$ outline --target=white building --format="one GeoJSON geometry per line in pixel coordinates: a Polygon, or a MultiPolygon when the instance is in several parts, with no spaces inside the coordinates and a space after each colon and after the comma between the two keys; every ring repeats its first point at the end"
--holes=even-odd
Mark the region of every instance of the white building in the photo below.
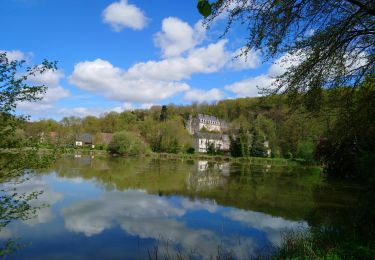
{"type": "Polygon", "coordinates": [[[221,120],[220,120],[216,117],[207,115],[199,114],[197,116],[193,118],[191,115],[187,121],[186,127],[190,133],[190,134],[194,134],[204,130],[211,132],[220,132],[220,133],[224,132],[228,130],[228,125],[225,121],[221,120]]]}
{"type": "Polygon", "coordinates": [[[186,123],[186,127],[190,134],[191,134],[195,137],[194,147],[197,152],[203,153],[207,153],[209,147],[212,144],[216,151],[229,151],[230,147],[230,141],[229,137],[226,133],[229,129],[228,125],[225,121],[221,120],[216,117],[202,114],[198,114],[194,119],[190,114],[190,116],[186,123]]]}
{"type": "Polygon", "coordinates": [[[194,134],[195,140],[194,147],[198,152],[203,153],[207,153],[208,150],[210,145],[214,145],[213,146],[217,152],[218,150],[225,151],[229,151],[230,147],[230,140],[228,135],[227,134],[223,134],[204,132],[198,132],[194,134]]]}

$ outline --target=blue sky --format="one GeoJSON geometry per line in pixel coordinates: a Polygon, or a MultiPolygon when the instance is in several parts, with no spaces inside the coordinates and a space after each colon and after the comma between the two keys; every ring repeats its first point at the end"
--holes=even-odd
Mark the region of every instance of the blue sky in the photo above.
{"type": "Polygon", "coordinates": [[[188,104],[192,102],[213,102],[223,99],[258,95],[257,86],[264,87],[271,85],[274,75],[279,75],[284,69],[278,64],[264,63],[260,51],[251,51],[247,58],[233,59],[243,46],[246,35],[246,31],[238,25],[225,37],[220,38],[225,22],[225,15],[216,20],[208,31],[201,24],[202,18],[196,9],[196,1],[146,0],[102,0],[98,1],[86,0],[7,0],[2,2],[0,51],[7,51],[9,59],[25,59],[30,64],[36,64],[45,58],[58,61],[58,71],[51,71],[30,80],[34,83],[42,83],[49,87],[44,99],[37,103],[23,103],[18,105],[18,113],[31,115],[33,119],[46,118],[60,119],[65,116],[74,116],[98,115],[111,111],[122,111],[126,109],[145,108],[155,104],[188,104]]]}

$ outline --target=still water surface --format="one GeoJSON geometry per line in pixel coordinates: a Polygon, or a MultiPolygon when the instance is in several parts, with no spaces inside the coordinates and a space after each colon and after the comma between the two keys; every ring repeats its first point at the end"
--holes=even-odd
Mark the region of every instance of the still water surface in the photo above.
{"type": "Polygon", "coordinates": [[[194,259],[204,259],[229,253],[240,259],[248,259],[253,256],[271,254],[274,247],[280,244],[284,232],[297,229],[305,229],[309,226],[331,221],[335,215],[344,214],[353,198],[351,188],[341,184],[328,184],[323,181],[319,171],[307,168],[266,165],[257,165],[178,160],[159,160],[147,158],[137,159],[98,159],[90,157],[79,157],[60,160],[50,169],[39,173],[17,187],[18,192],[44,191],[37,201],[32,202],[34,206],[49,205],[38,210],[36,218],[25,221],[15,221],[0,231],[0,239],[20,238],[29,245],[10,255],[9,259],[146,259],[157,250],[159,257],[168,255],[172,259],[179,255],[188,256],[194,259]]]}

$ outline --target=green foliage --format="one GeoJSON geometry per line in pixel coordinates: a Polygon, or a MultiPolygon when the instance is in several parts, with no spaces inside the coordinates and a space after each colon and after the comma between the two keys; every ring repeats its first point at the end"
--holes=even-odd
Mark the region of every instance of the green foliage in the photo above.
{"type": "MultiPolygon", "coordinates": [[[[16,60],[12,61],[8,59],[6,53],[0,52],[0,147],[14,148],[18,148],[26,145],[25,131],[21,129],[26,125],[25,117],[18,117],[13,114],[18,102],[30,102],[41,100],[46,89],[43,85],[34,86],[29,84],[28,80],[32,77],[43,73],[47,71],[56,69],[56,62],[49,62],[44,60],[42,64],[24,69],[22,67],[25,62],[16,60]]],[[[34,217],[39,207],[32,206],[30,202],[38,197],[43,191],[26,193],[18,192],[14,185],[23,182],[32,176],[33,171],[28,169],[35,169],[44,167],[55,159],[55,151],[43,155],[38,153],[38,144],[33,142],[33,138],[27,138],[27,145],[33,149],[18,149],[11,152],[8,150],[0,150],[0,222],[0,231],[8,225],[12,220],[26,220],[34,217]]],[[[22,246],[17,240],[5,240],[0,247],[0,255],[2,258],[18,249],[22,246]]]]}
{"type": "Polygon", "coordinates": [[[282,244],[273,259],[337,259],[342,259],[343,256],[340,248],[336,241],[327,239],[329,235],[318,230],[310,231],[298,230],[294,230],[288,232],[284,234],[282,244]]]}
{"type": "Polygon", "coordinates": [[[48,70],[56,70],[56,62],[51,62],[44,60],[42,64],[27,68],[22,72],[22,67],[25,61],[12,60],[8,60],[6,52],[0,52],[0,113],[8,113],[14,111],[17,102],[33,101],[42,99],[42,94],[44,94],[46,87],[42,85],[36,86],[29,85],[27,82],[28,78],[43,73],[48,70]]]}
{"type": "Polygon", "coordinates": [[[230,139],[230,153],[232,157],[241,157],[243,156],[242,151],[242,147],[240,138],[231,136],[230,139]]]}
{"type": "Polygon", "coordinates": [[[163,105],[161,110],[160,117],[160,121],[166,121],[168,117],[168,111],[167,106],[163,105]]]}
{"type": "Polygon", "coordinates": [[[357,87],[369,75],[375,73],[375,39],[374,35],[375,27],[374,19],[375,15],[374,1],[368,0],[359,1],[347,0],[340,1],[332,0],[321,1],[313,0],[302,1],[298,0],[285,1],[265,0],[246,0],[242,1],[234,0],[218,0],[211,4],[206,0],[198,1],[198,9],[206,18],[206,23],[213,24],[218,16],[227,18],[227,25],[223,34],[227,33],[232,27],[237,28],[237,23],[247,29],[247,33],[242,36],[245,40],[241,55],[245,56],[255,50],[259,50],[264,53],[266,58],[273,58],[288,53],[285,60],[287,64],[292,64],[285,73],[279,76],[272,89],[264,90],[273,93],[282,89],[284,93],[288,93],[296,101],[305,102],[306,108],[315,110],[320,108],[322,104],[323,89],[345,86],[357,87]]]}
{"type": "Polygon", "coordinates": [[[184,127],[182,120],[177,118],[178,119],[174,119],[168,120],[164,122],[154,122],[146,121],[142,126],[142,134],[150,145],[153,152],[157,152],[178,153],[185,150],[188,147],[192,147],[192,138],[184,127]]]}
{"type": "Polygon", "coordinates": [[[298,143],[297,148],[296,157],[299,158],[304,159],[307,161],[312,162],[314,159],[315,146],[313,142],[309,141],[304,141],[300,143],[298,143]]]}
{"type": "Polygon", "coordinates": [[[195,148],[193,147],[189,147],[186,149],[186,153],[189,154],[195,154],[195,148]]]}
{"type": "Polygon", "coordinates": [[[214,143],[209,143],[207,147],[207,154],[211,155],[215,155],[217,153],[214,143]]]}
{"type": "Polygon", "coordinates": [[[265,147],[264,144],[264,138],[255,132],[254,131],[253,138],[250,153],[251,156],[258,157],[265,157],[267,156],[267,152],[265,147]]]}
{"type": "Polygon", "coordinates": [[[348,104],[339,108],[339,115],[330,132],[327,133],[327,137],[320,140],[316,150],[316,156],[319,161],[326,165],[326,170],[331,176],[342,177],[357,177],[369,179],[374,177],[373,171],[368,175],[371,171],[364,169],[363,165],[373,168],[367,160],[374,157],[375,151],[375,143],[374,139],[375,133],[375,76],[367,77],[365,82],[356,90],[352,90],[348,92],[341,93],[337,98],[343,96],[348,104]]]}
{"type": "Polygon", "coordinates": [[[120,131],[122,132],[117,132],[113,135],[113,139],[110,144],[109,143],[108,149],[111,153],[123,155],[135,155],[144,154],[148,151],[148,147],[147,146],[138,136],[133,133],[125,131],[120,131]]]}
{"type": "Polygon", "coordinates": [[[199,11],[204,17],[208,17],[211,13],[212,11],[212,7],[208,0],[198,0],[198,2],[197,7],[199,11]]]}

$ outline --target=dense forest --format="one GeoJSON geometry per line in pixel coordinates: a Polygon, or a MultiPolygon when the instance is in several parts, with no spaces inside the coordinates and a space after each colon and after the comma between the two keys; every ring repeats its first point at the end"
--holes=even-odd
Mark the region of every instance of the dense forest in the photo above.
{"type": "Polygon", "coordinates": [[[6,139],[1,140],[1,147],[25,147],[30,140],[40,140],[45,135],[43,139],[45,145],[72,147],[77,136],[84,133],[89,133],[93,135],[94,142],[99,149],[107,149],[118,150],[118,143],[127,143],[123,149],[124,154],[144,153],[148,151],[174,153],[194,152],[192,148],[193,138],[184,127],[189,115],[196,115],[200,113],[214,116],[227,121],[230,125],[231,147],[231,155],[236,157],[259,156],[266,156],[262,151],[262,142],[268,140],[272,153],[271,157],[292,158],[299,158],[308,161],[318,161],[326,165],[328,169],[333,166],[336,174],[345,174],[356,172],[353,168],[357,159],[372,158],[374,143],[373,137],[375,130],[373,125],[374,113],[374,78],[369,77],[366,82],[356,89],[342,87],[323,91],[318,102],[310,102],[304,97],[292,97],[285,95],[273,95],[264,97],[223,100],[215,104],[196,104],[181,106],[171,104],[164,106],[154,106],[149,109],[138,109],[119,113],[115,112],[106,113],[99,117],[89,116],[83,118],[75,117],[66,117],[59,121],[45,119],[33,122],[23,119],[16,119],[18,127],[15,134],[6,139]],[[100,133],[114,133],[114,139],[108,147],[103,146],[100,133]],[[57,132],[57,140],[48,140],[50,132],[57,132]]]}

